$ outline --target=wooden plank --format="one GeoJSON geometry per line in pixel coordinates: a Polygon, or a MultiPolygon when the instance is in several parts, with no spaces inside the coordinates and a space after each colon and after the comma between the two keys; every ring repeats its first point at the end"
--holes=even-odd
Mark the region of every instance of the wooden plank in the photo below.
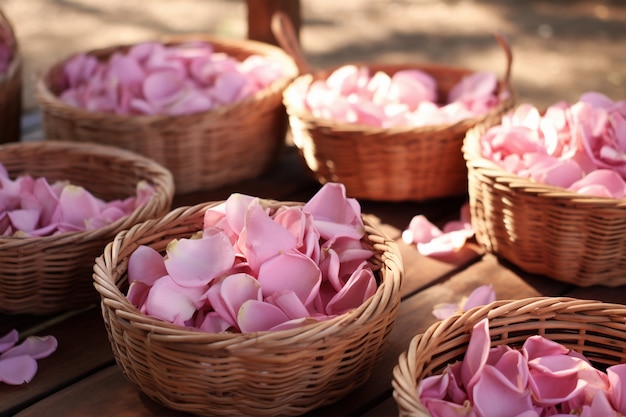
{"type": "Polygon", "coordinates": [[[138,417],[142,416],[165,417],[177,417],[190,416],[190,414],[170,410],[149,399],[127,381],[120,370],[116,365],[112,365],[42,400],[19,413],[14,417],[38,417],[42,416],[53,417],[80,416],[101,417],[138,417]]]}
{"type": "Polygon", "coordinates": [[[113,362],[113,357],[104,326],[99,306],[95,306],[50,327],[41,329],[37,334],[41,336],[52,335],[58,339],[58,348],[52,355],[38,361],[38,372],[33,380],[26,385],[16,386],[0,384],[0,415],[12,415],[17,411],[87,375],[113,362]]]}

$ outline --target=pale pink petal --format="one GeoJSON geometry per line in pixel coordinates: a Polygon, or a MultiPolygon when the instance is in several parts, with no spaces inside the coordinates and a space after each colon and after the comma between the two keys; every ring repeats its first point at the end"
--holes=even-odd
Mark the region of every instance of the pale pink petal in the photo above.
{"type": "Polygon", "coordinates": [[[195,327],[201,330],[213,333],[218,333],[223,332],[227,330],[231,327],[231,324],[222,318],[220,315],[213,311],[211,311],[203,315],[199,315],[198,319],[196,322],[195,327]]]}
{"type": "Polygon", "coordinates": [[[265,301],[274,305],[281,309],[289,318],[291,320],[305,318],[311,316],[311,314],[296,293],[291,290],[279,290],[267,298],[265,301]]]}
{"type": "Polygon", "coordinates": [[[131,254],[128,261],[128,279],[131,284],[138,282],[151,286],[156,280],[168,274],[167,270],[165,267],[164,259],[162,255],[154,249],[145,245],[139,245],[131,254]]]}
{"type": "Polygon", "coordinates": [[[447,318],[457,313],[461,312],[457,303],[441,303],[434,306],[432,313],[437,319],[442,320],[447,318]]]}
{"type": "Polygon", "coordinates": [[[474,325],[471,332],[470,339],[464,359],[461,366],[461,375],[463,383],[469,393],[472,391],[474,386],[480,378],[488,358],[491,339],[489,329],[489,324],[487,319],[483,319],[474,325]]]}
{"type": "Polygon", "coordinates": [[[218,229],[213,229],[213,233],[209,233],[205,230],[202,239],[188,239],[184,238],[172,240],[167,246],[166,251],[165,267],[174,281],[183,286],[204,286],[227,271],[233,266],[235,259],[235,253],[228,236],[218,229]]]}
{"type": "Polygon", "coordinates": [[[4,336],[0,337],[0,353],[4,352],[15,345],[18,341],[19,339],[19,335],[18,330],[14,329],[5,334],[4,336]]]}
{"type": "Polygon", "coordinates": [[[29,355],[22,355],[0,360],[0,381],[10,385],[21,385],[30,382],[34,377],[38,368],[37,361],[29,355]]]}
{"type": "Polygon", "coordinates": [[[57,339],[53,336],[45,336],[41,337],[37,336],[29,336],[21,343],[7,350],[0,355],[0,361],[4,360],[7,358],[25,355],[31,356],[35,359],[39,359],[47,357],[55,351],[58,345],[57,339]]]}
{"type": "Polygon", "coordinates": [[[465,301],[462,307],[462,311],[467,311],[474,307],[486,305],[496,300],[496,296],[492,284],[489,284],[480,286],[473,290],[465,301]]]}
{"type": "Polygon", "coordinates": [[[297,244],[297,238],[281,225],[275,222],[261,206],[251,205],[246,218],[246,224],[239,237],[239,241],[238,246],[244,253],[253,271],[258,271],[262,264],[267,260],[279,254],[294,249],[297,244]]]}
{"type": "Polygon", "coordinates": [[[236,326],[238,312],[242,304],[248,300],[262,300],[261,287],[260,283],[253,277],[244,273],[239,273],[230,275],[212,285],[207,292],[207,299],[217,314],[232,326],[236,326]]]}
{"type": "Polygon", "coordinates": [[[514,416],[518,416],[525,412],[534,411],[531,394],[528,390],[522,389],[514,385],[498,370],[494,366],[486,365],[477,376],[476,382],[471,389],[472,393],[472,403],[479,416],[493,416],[500,415],[505,408],[507,411],[506,415],[514,416]]]}
{"type": "Polygon", "coordinates": [[[619,365],[614,365],[607,368],[607,373],[610,386],[608,394],[611,402],[617,411],[626,416],[626,364],[617,364],[619,365]]]}
{"type": "Polygon", "coordinates": [[[143,82],[143,87],[142,91],[146,101],[155,109],[160,109],[176,100],[181,96],[184,83],[184,74],[169,70],[161,71],[150,73],[146,76],[143,82]]]}
{"type": "Polygon", "coordinates": [[[626,183],[622,177],[617,172],[606,169],[599,169],[591,172],[581,179],[572,184],[569,188],[572,191],[577,192],[582,194],[595,195],[612,198],[623,198],[626,194],[626,183]]]}
{"type": "Polygon", "coordinates": [[[183,287],[179,285],[169,276],[164,276],[156,281],[151,288],[145,303],[146,314],[156,317],[165,321],[184,326],[187,321],[191,319],[196,310],[202,306],[202,299],[205,289],[201,287],[183,287]]]}
{"type": "Polygon", "coordinates": [[[411,220],[407,229],[402,234],[402,238],[405,244],[427,243],[431,241],[436,237],[441,236],[443,232],[439,228],[429,221],[425,215],[416,215],[411,220]]]}
{"type": "Polygon", "coordinates": [[[63,189],[59,198],[59,205],[58,207],[60,214],[59,222],[69,226],[75,227],[83,231],[85,227],[85,220],[99,216],[103,201],[95,197],[85,189],[79,186],[68,184],[63,189]]]}
{"type": "Polygon", "coordinates": [[[303,207],[303,211],[313,215],[314,221],[314,225],[320,233],[320,236],[326,239],[332,239],[343,236],[359,239],[364,235],[364,225],[361,216],[361,212],[360,205],[356,199],[346,197],[346,190],[344,185],[340,183],[326,183],[320,189],[303,207]]]}
{"type": "Polygon", "coordinates": [[[338,315],[357,307],[364,303],[368,299],[376,293],[377,285],[372,269],[366,268],[366,263],[362,263],[364,264],[350,276],[345,285],[328,303],[326,307],[326,313],[330,315],[338,315]]]}
{"type": "Polygon", "coordinates": [[[263,331],[267,331],[289,320],[288,316],[279,308],[274,305],[262,301],[252,300],[247,300],[241,307],[238,313],[238,323],[239,327],[243,333],[263,331]]]}
{"type": "Polygon", "coordinates": [[[148,296],[151,286],[139,281],[135,281],[130,283],[126,296],[129,302],[133,305],[138,308],[143,312],[146,300],[148,296]]]}
{"type": "Polygon", "coordinates": [[[14,229],[29,233],[37,228],[41,212],[38,210],[31,209],[29,210],[22,209],[14,210],[7,212],[7,216],[8,216],[14,228],[14,229]]]}
{"type": "Polygon", "coordinates": [[[210,98],[221,104],[230,104],[240,99],[242,95],[240,95],[246,84],[247,80],[245,76],[237,72],[224,72],[217,76],[214,83],[213,88],[209,89],[208,92],[210,98]]]}
{"type": "Polygon", "coordinates": [[[282,253],[271,258],[266,261],[260,266],[258,274],[258,280],[261,285],[263,296],[268,297],[277,292],[286,289],[291,290],[299,297],[303,304],[309,305],[317,296],[321,282],[321,272],[318,266],[311,259],[297,251],[293,250],[288,252],[282,253]]]}
{"type": "Polygon", "coordinates": [[[446,233],[434,238],[429,242],[421,243],[423,242],[418,243],[417,246],[419,253],[425,256],[431,256],[449,254],[459,250],[465,245],[466,241],[474,235],[474,231],[470,229],[462,229],[446,233]]]}

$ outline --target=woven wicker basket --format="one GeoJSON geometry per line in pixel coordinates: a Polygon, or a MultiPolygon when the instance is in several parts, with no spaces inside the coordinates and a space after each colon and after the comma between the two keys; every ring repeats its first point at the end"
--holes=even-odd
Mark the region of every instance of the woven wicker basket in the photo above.
{"type": "Polygon", "coordinates": [[[22,95],[22,61],[17,40],[11,23],[4,14],[0,10],[0,42],[8,45],[12,48],[13,52],[12,60],[7,70],[0,75],[0,144],[10,142],[16,142],[20,140],[21,135],[22,95]]]}
{"type": "Polygon", "coordinates": [[[159,221],[148,221],[118,235],[97,260],[94,270],[95,285],[102,298],[102,310],[115,358],[128,379],[148,396],[167,407],[199,415],[298,415],[320,406],[334,402],[367,380],[386,347],[386,339],[392,328],[400,301],[399,291],[404,272],[398,246],[383,234],[365,217],[366,239],[376,252],[373,262],[381,268],[377,273],[381,283],[376,293],[358,308],[333,319],[290,330],[253,333],[209,333],[180,327],[142,315],[124,296],[128,287],[127,262],[129,256],[139,244],[147,244],[162,253],[170,239],[190,236],[194,231],[202,229],[204,211],[215,203],[175,209],[159,221]]]}
{"type": "Polygon", "coordinates": [[[43,141],[0,145],[0,160],[12,178],[22,174],[37,177],[44,177],[50,182],[65,180],[83,187],[98,197],[108,201],[136,195],[136,185],[141,180],[148,180],[156,189],[154,196],[145,204],[130,215],[96,231],[75,232],[43,237],[0,237],[0,311],[7,313],[45,314],[84,306],[98,301],[98,293],[93,289],[91,276],[95,259],[118,232],[145,220],[161,216],[169,212],[174,192],[172,176],[165,168],[146,158],[127,151],[95,144],[43,141]]]}
{"type": "MultiPolygon", "coordinates": [[[[294,143],[304,163],[320,183],[339,182],[344,184],[349,195],[358,198],[382,201],[417,201],[465,194],[467,190],[467,171],[461,151],[463,139],[468,129],[481,122],[498,122],[503,114],[514,105],[514,96],[509,83],[512,55],[507,43],[498,36],[507,58],[507,65],[504,79],[500,81],[499,92],[509,91],[503,100],[485,115],[449,125],[435,125],[420,127],[379,128],[370,126],[350,124],[329,119],[321,119],[301,109],[301,91],[305,91],[313,81],[326,79],[332,70],[321,71],[299,76],[285,90],[283,95],[294,143]]],[[[431,64],[354,64],[368,66],[372,74],[379,70],[390,75],[402,69],[420,69],[431,75],[437,82],[439,101],[443,102],[451,88],[473,71],[467,69],[431,64]]]]}
{"type": "Polygon", "coordinates": [[[600,370],[608,366],[626,362],[626,306],[593,301],[568,298],[537,297],[517,300],[497,301],[488,305],[477,307],[465,313],[459,314],[434,324],[423,333],[413,338],[406,352],[400,355],[398,364],[394,369],[392,384],[394,390],[393,394],[399,409],[399,416],[427,417],[431,416],[419,399],[417,389],[419,381],[428,376],[441,373],[447,364],[463,359],[470,337],[472,327],[484,318],[488,318],[492,346],[505,344],[514,347],[520,347],[527,338],[537,334],[559,343],[584,355],[600,370]]]}
{"type": "Polygon", "coordinates": [[[480,149],[480,138],[490,126],[480,125],[468,131],[463,148],[464,156],[467,162],[469,195],[472,223],[478,242],[491,252],[505,259],[528,272],[545,275],[557,280],[582,286],[589,286],[598,284],[612,287],[626,284],[626,200],[593,197],[579,194],[560,188],[538,183],[507,172],[493,162],[482,157],[480,149]]]}
{"type": "MultiPolygon", "coordinates": [[[[65,60],[56,64],[38,78],[36,87],[37,97],[42,110],[44,131],[48,139],[95,142],[131,150],[149,157],[170,170],[174,177],[176,193],[185,193],[216,188],[258,176],[271,167],[279,153],[285,140],[286,118],[282,100],[282,91],[297,74],[297,69],[292,59],[278,47],[249,40],[230,40],[201,35],[191,35],[166,41],[169,46],[192,40],[202,40],[212,44],[216,52],[223,52],[241,61],[251,55],[271,56],[282,62],[286,76],[244,100],[206,112],[176,116],[120,115],[89,111],[71,106],[61,101],[57,96],[61,91],[62,70],[65,60]]],[[[115,52],[126,51],[131,45],[126,45],[91,51],[88,53],[104,61],[115,52]]]]}

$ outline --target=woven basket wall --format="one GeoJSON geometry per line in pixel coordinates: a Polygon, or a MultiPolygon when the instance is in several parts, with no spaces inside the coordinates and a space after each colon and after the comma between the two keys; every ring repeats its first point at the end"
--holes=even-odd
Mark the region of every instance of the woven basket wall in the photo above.
{"type": "Polygon", "coordinates": [[[493,162],[482,157],[479,142],[489,126],[481,125],[468,131],[463,149],[468,169],[469,199],[472,222],[478,242],[491,252],[507,260],[528,272],[545,275],[557,280],[582,286],[603,285],[612,287],[626,284],[626,200],[603,198],[582,195],[560,188],[534,182],[507,172],[493,162]]]}
{"type": "Polygon", "coordinates": [[[17,39],[12,25],[4,13],[0,9],[0,42],[7,44],[13,49],[13,56],[8,68],[4,73],[0,74],[0,144],[10,142],[16,142],[20,140],[21,136],[22,94],[22,60],[17,39]]]}
{"type": "Polygon", "coordinates": [[[330,320],[284,331],[235,334],[231,333],[209,333],[180,327],[142,315],[124,296],[128,287],[127,259],[139,244],[146,244],[163,253],[166,245],[173,238],[188,237],[203,226],[203,213],[216,202],[176,209],[158,221],[149,221],[119,234],[98,259],[94,269],[95,287],[101,295],[103,316],[116,360],[128,379],[148,396],[167,407],[199,415],[248,415],[253,416],[300,415],[312,409],[334,402],[365,382],[386,348],[386,339],[392,328],[400,301],[400,287],[404,272],[398,246],[378,230],[365,218],[367,242],[376,251],[373,263],[381,268],[377,274],[382,281],[375,295],[358,308],[330,320]]]}
{"type": "Polygon", "coordinates": [[[430,417],[429,413],[419,399],[417,392],[418,382],[428,376],[441,373],[447,364],[463,359],[470,337],[472,327],[484,318],[488,318],[491,337],[491,346],[506,345],[519,348],[527,338],[534,335],[540,335],[563,345],[584,355],[599,369],[626,362],[626,306],[595,301],[566,298],[539,297],[510,301],[497,301],[489,305],[477,307],[465,313],[459,314],[434,324],[423,333],[413,338],[406,352],[402,353],[393,374],[393,395],[399,409],[399,416],[430,417]]]}
{"type": "MultiPolygon", "coordinates": [[[[278,47],[250,40],[230,40],[201,35],[191,35],[164,42],[172,46],[190,40],[201,40],[213,44],[215,52],[223,52],[241,61],[251,55],[271,56],[282,62],[286,76],[244,100],[206,112],[177,116],[119,115],[88,111],[65,104],[58,97],[61,91],[60,80],[65,59],[55,65],[38,78],[36,88],[37,98],[42,110],[44,131],[48,139],[95,142],[127,149],[149,157],[170,170],[173,174],[177,194],[212,189],[259,176],[272,166],[284,143],[286,128],[286,118],[282,100],[282,91],[297,74],[297,69],[292,59],[278,47]]],[[[126,51],[130,46],[116,46],[87,52],[101,60],[105,60],[116,51],[126,51]]]]}
{"type": "MultiPolygon", "coordinates": [[[[340,182],[344,184],[349,195],[358,198],[383,201],[423,200],[465,194],[467,190],[467,171],[461,151],[463,139],[467,130],[479,122],[498,122],[503,114],[514,105],[514,96],[509,84],[509,58],[505,79],[500,82],[499,92],[508,91],[508,96],[484,116],[464,120],[454,124],[413,127],[382,128],[344,123],[315,117],[308,112],[300,110],[301,94],[313,81],[327,78],[331,71],[322,71],[298,77],[283,93],[294,143],[304,163],[319,182],[340,182]]],[[[402,69],[420,69],[430,74],[437,81],[439,102],[444,102],[450,89],[464,77],[473,73],[469,69],[432,65],[404,64],[400,65],[356,64],[368,66],[371,73],[382,71],[390,75],[402,69]]]]}
{"type": "Polygon", "coordinates": [[[8,144],[0,146],[0,160],[12,178],[22,175],[45,178],[50,182],[67,180],[74,184],[82,186],[96,196],[107,201],[124,198],[136,195],[136,185],[141,180],[149,181],[156,189],[154,196],[143,206],[135,210],[132,214],[98,230],[39,237],[18,237],[0,236],[0,311],[4,313],[46,314],[84,306],[98,301],[98,293],[93,289],[92,274],[94,261],[118,232],[145,220],[161,216],[169,211],[174,193],[172,176],[165,168],[146,158],[125,150],[94,144],[51,141],[8,144]]]}

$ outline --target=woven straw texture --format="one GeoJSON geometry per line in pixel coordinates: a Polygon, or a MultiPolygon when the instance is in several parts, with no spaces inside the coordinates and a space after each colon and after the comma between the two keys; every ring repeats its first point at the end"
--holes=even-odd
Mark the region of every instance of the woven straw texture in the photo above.
{"type": "Polygon", "coordinates": [[[139,244],[146,244],[163,253],[168,241],[174,238],[188,237],[202,227],[205,209],[217,203],[208,203],[197,206],[175,209],[159,221],[148,221],[118,235],[97,260],[94,270],[95,285],[102,298],[102,312],[115,358],[128,379],[148,396],[167,407],[200,415],[248,415],[252,416],[298,415],[337,400],[367,380],[387,345],[386,340],[392,328],[400,301],[400,287],[404,272],[398,246],[376,229],[365,217],[367,241],[376,252],[372,262],[380,268],[377,273],[381,281],[376,294],[358,308],[330,320],[284,331],[235,334],[231,333],[209,333],[183,328],[145,316],[129,303],[124,294],[128,286],[126,269],[128,257],[139,244]]]}
{"type": "MultiPolygon", "coordinates": [[[[461,151],[463,139],[467,130],[478,123],[487,122],[498,122],[503,114],[514,105],[514,96],[509,84],[510,68],[512,57],[507,44],[501,41],[507,57],[507,67],[504,79],[500,81],[499,92],[508,91],[508,95],[498,105],[483,116],[464,120],[454,124],[413,127],[382,128],[344,123],[329,119],[318,118],[306,111],[300,110],[301,91],[305,91],[312,82],[326,79],[331,71],[321,71],[297,77],[283,94],[294,143],[304,163],[320,183],[339,182],[344,184],[350,197],[382,201],[417,201],[465,194],[467,190],[467,171],[461,151]]],[[[402,69],[420,69],[431,75],[437,82],[439,102],[444,102],[451,88],[472,71],[467,69],[430,64],[410,64],[388,65],[371,63],[354,65],[369,67],[371,73],[382,71],[390,75],[402,69]]]]}
{"type": "Polygon", "coordinates": [[[419,399],[417,392],[417,383],[427,376],[441,373],[447,364],[463,359],[470,337],[472,327],[484,318],[488,317],[492,346],[507,344],[512,347],[520,347],[527,338],[537,334],[559,343],[584,355],[599,369],[604,369],[608,366],[626,362],[626,306],[595,301],[565,298],[537,297],[517,300],[497,301],[489,305],[477,307],[465,313],[459,314],[434,324],[423,333],[413,338],[406,352],[402,353],[393,374],[393,394],[399,409],[399,416],[426,417],[430,415],[419,399]]]}
{"type": "MultiPolygon", "coordinates": [[[[65,104],[57,97],[62,88],[60,80],[65,60],[56,64],[38,78],[36,86],[37,99],[42,110],[44,131],[48,139],[95,142],[127,149],[149,157],[170,170],[174,177],[176,193],[185,193],[216,188],[259,176],[272,167],[285,141],[286,118],[282,100],[282,91],[297,74],[297,69],[292,59],[278,47],[249,40],[229,40],[200,35],[190,35],[164,42],[172,46],[190,40],[201,40],[213,44],[215,52],[223,52],[241,61],[251,55],[271,56],[282,62],[286,76],[244,100],[206,112],[178,116],[160,115],[119,115],[88,111],[65,104]]],[[[128,50],[129,46],[115,46],[109,48],[87,52],[103,61],[115,52],[128,50]]]]}
{"type": "Polygon", "coordinates": [[[16,142],[20,140],[21,130],[20,126],[22,110],[22,61],[17,40],[11,23],[0,9],[0,42],[8,45],[13,51],[13,55],[12,60],[7,70],[0,75],[0,144],[10,142],[16,142]]]}
{"type": "Polygon", "coordinates": [[[7,313],[45,314],[84,306],[98,301],[98,294],[93,288],[91,277],[95,258],[101,254],[105,246],[120,231],[142,221],[164,215],[169,212],[174,192],[172,176],[165,168],[146,158],[127,151],[101,145],[51,141],[8,144],[0,146],[0,160],[12,178],[22,174],[37,177],[44,177],[50,182],[66,180],[73,184],[82,186],[96,196],[107,201],[124,198],[136,195],[136,185],[141,180],[149,181],[156,189],[154,196],[145,204],[126,217],[95,231],[75,232],[43,237],[0,237],[0,311],[7,313]]]}
{"type": "Polygon", "coordinates": [[[557,280],[582,286],[603,285],[612,287],[626,284],[626,200],[602,198],[581,195],[564,189],[534,182],[507,172],[493,162],[482,157],[480,149],[480,139],[489,126],[481,125],[468,131],[463,148],[468,170],[469,199],[472,222],[478,242],[490,251],[528,272],[545,275],[557,280]]]}

